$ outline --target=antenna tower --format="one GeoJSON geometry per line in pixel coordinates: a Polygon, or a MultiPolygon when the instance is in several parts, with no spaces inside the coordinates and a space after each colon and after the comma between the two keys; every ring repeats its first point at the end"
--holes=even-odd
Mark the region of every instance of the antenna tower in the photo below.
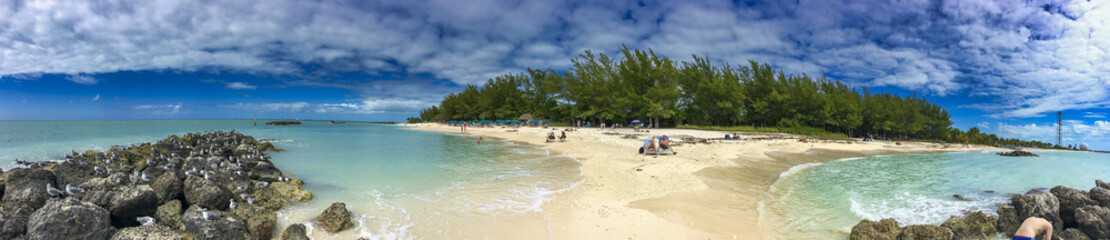
{"type": "Polygon", "coordinates": [[[1061,135],[1062,137],[1062,112],[1058,110],[1057,117],[1057,132],[1056,145],[1058,146],[1062,146],[1061,135]]]}

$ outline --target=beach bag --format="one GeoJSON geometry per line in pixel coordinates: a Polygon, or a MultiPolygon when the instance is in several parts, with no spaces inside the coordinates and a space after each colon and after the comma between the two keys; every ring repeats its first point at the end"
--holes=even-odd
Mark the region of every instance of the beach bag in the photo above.
{"type": "Polygon", "coordinates": [[[642,148],[639,148],[639,153],[642,154],[644,153],[644,147],[640,147],[642,148]]]}

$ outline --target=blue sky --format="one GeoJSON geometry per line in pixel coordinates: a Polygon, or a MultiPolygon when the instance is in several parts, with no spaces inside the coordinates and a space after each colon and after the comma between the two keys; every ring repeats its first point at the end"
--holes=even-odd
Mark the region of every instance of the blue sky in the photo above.
{"type": "Polygon", "coordinates": [[[1087,142],[1101,149],[1110,149],[1110,37],[1110,4],[1106,1],[1071,1],[1049,0],[1013,1],[964,0],[958,1],[606,1],[602,2],[537,0],[513,1],[314,1],[292,0],[256,1],[111,1],[18,0],[0,2],[0,50],[0,120],[236,118],[278,118],[372,120],[403,120],[466,84],[482,82],[494,76],[537,68],[567,69],[569,59],[587,49],[616,56],[621,43],[679,60],[689,60],[692,53],[723,63],[743,64],[749,59],[766,62],[792,73],[826,74],[852,85],[905,95],[916,93],[949,108],[957,128],[976,127],[1006,137],[1054,141],[1056,110],[1065,112],[1065,144],[1087,142]]]}

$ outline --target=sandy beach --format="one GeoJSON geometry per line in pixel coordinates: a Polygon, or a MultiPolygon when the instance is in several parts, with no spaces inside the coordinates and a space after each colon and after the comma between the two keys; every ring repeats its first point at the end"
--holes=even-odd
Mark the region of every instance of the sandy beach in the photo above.
{"type": "MultiPolygon", "coordinates": [[[[558,133],[566,127],[540,128],[502,128],[467,128],[465,134],[539,146],[555,155],[564,155],[576,158],[583,163],[582,170],[585,180],[576,187],[556,194],[555,198],[543,204],[544,214],[550,223],[552,239],[767,239],[764,233],[775,226],[765,226],[760,223],[760,201],[767,197],[769,189],[782,174],[796,166],[809,163],[821,163],[844,158],[919,152],[972,151],[996,148],[977,146],[966,148],[957,144],[944,145],[932,143],[907,142],[897,145],[893,142],[868,142],[845,140],[824,140],[801,142],[797,136],[788,135],[773,140],[769,134],[744,134],[744,140],[722,140],[724,132],[676,129],[652,129],[648,132],[636,132],[631,129],[610,129],[584,128],[568,133],[566,141],[545,143],[544,137],[550,132],[558,133]],[[645,138],[664,135],[674,140],[676,155],[651,156],[636,153],[645,138]]],[[[461,128],[440,124],[406,124],[416,130],[461,133],[461,128]]]]}

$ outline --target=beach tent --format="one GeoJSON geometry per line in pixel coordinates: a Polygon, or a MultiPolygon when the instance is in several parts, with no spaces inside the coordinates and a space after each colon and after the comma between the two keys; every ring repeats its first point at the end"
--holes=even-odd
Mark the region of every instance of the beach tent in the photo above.
{"type": "Polygon", "coordinates": [[[522,114],[519,118],[518,116],[518,120],[533,120],[535,119],[532,114],[526,114],[528,113],[524,114],[522,114]]]}

